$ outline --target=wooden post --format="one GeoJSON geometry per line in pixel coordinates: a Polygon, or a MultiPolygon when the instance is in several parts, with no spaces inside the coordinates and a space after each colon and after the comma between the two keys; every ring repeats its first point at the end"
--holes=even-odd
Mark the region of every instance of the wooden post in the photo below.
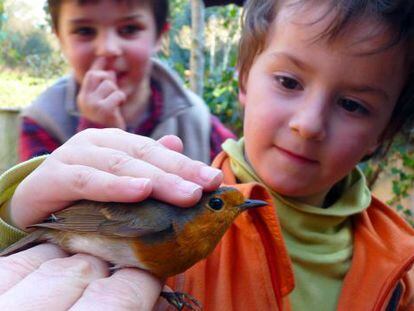
{"type": "Polygon", "coordinates": [[[13,108],[0,108],[0,174],[18,162],[17,147],[18,136],[19,130],[19,120],[18,116],[21,109],[13,108]]]}
{"type": "Polygon", "coordinates": [[[190,86],[191,90],[197,94],[202,97],[203,93],[204,83],[204,49],[205,45],[204,30],[205,26],[204,19],[205,15],[204,10],[205,9],[204,4],[202,0],[191,0],[192,36],[190,66],[191,75],[190,76],[190,86]]]}

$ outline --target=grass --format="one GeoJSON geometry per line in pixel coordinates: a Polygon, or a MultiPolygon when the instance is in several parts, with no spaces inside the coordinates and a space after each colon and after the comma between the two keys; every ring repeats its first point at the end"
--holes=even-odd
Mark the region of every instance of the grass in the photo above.
{"type": "Polygon", "coordinates": [[[26,106],[32,102],[37,96],[55,81],[55,79],[47,79],[30,76],[29,74],[25,72],[9,70],[9,69],[0,68],[0,108],[21,108],[26,106]]]}

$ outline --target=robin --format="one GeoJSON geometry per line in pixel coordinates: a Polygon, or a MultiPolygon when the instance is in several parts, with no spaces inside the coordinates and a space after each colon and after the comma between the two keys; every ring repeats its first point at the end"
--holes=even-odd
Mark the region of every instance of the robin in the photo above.
{"type": "MultiPolygon", "coordinates": [[[[69,253],[87,253],[100,258],[114,265],[114,268],[129,267],[135,267],[149,271],[156,276],[163,279],[183,272],[212,252],[219,241],[236,217],[242,212],[250,208],[267,205],[266,201],[252,200],[247,200],[237,189],[229,187],[222,187],[215,191],[204,194],[200,201],[194,206],[190,208],[182,208],[170,205],[156,200],[150,199],[137,203],[107,203],[82,200],[65,209],[53,214],[43,222],[32,226],[36,229],[27,236],[0,252],[1,257],[17,251],[33,243],[50,242],[58,245],[69,253]]],[[[194,305],[198,306],[198,302],[189,295],[182,293],[161,292],[161,296],[181,311],[184,305],[192,309],[194,305]]]]}

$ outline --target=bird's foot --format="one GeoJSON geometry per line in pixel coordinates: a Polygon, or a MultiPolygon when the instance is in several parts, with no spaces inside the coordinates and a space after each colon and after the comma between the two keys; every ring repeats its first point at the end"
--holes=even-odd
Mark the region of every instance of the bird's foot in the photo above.
{"type": "Polygon", "coordinates": [[[167,300],[169,304],[173,305],[177,310],[183,310],[184,306],[190,310],[202,310],[202,307],[199,301],[192,296],[186,293],[178,292],[168,292],[165,291],[161,292],[160,296],[167,300]]]}

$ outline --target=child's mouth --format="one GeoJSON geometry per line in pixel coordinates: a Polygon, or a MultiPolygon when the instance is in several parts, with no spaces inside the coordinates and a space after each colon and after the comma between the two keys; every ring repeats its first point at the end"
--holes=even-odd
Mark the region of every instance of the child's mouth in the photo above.
{"type": "Polygon", "coordinates": [[[126,77],[127,76],[127,72],[125,71],[121,71],[123,72],[117,72],[116,74],[116,78],[118,83],[123,81],[126,77]]]}
{"type": "Polygon", "coordinates": [[[275,146],[278,151],[289,158],[302,163],[312,164],[316,164],[320,162],[306,156],[300,155],[283,148],[276,146],[275,146]]]}

